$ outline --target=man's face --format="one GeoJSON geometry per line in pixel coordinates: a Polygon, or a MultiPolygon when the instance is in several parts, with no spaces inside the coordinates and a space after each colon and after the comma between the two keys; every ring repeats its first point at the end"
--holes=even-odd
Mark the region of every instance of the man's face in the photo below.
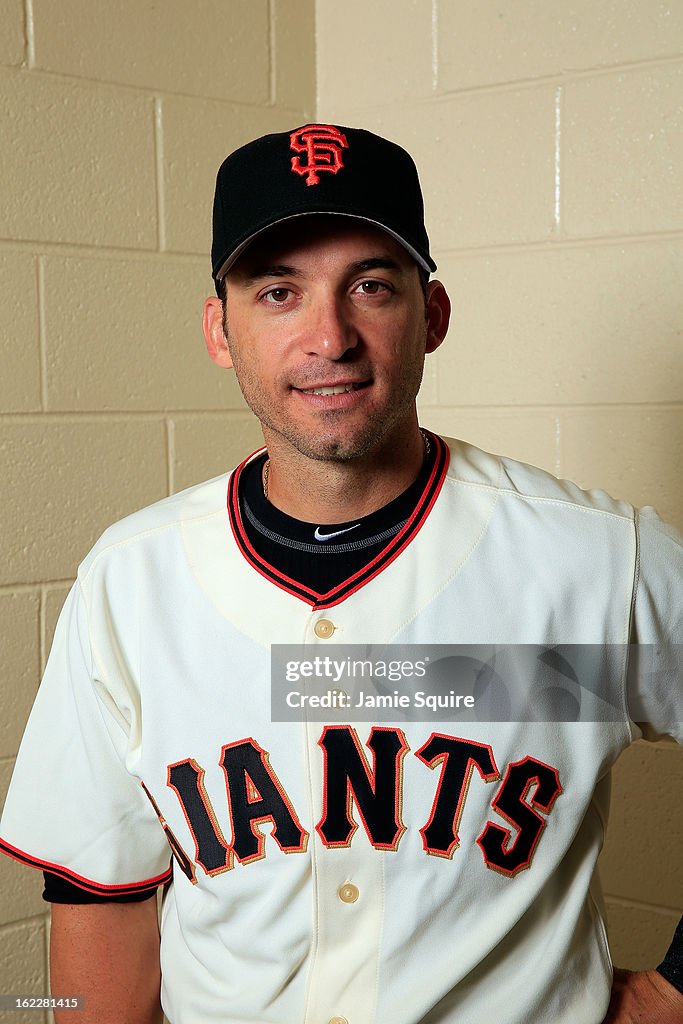
{"type": "Polygon", "coordinates": [[[348,461],[398,445],[416,428],[415,400],[421,381],[425,352],[437,347],[444,334],[433,329],[434,311],[430,312],[430,293],[441,286],[433,282],[425,295],[414,260],[387,233],[355,221],[316,215],[278,225],[252,244],[229,272],[223,325],[227,347],[222,365],[233,365],[246,401],[260,421],[271,455],[294,450],[316,460],[348,461]]]}

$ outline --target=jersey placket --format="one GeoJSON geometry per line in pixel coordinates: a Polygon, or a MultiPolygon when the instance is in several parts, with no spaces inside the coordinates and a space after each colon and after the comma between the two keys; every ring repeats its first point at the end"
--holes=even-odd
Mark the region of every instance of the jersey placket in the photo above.
{"type": "MultiPolygon", "coordinates": [[[[351,797],[351,815],[358,826],[348,844],[329,850],[318,831],[314,830],[310,840],[313,898],[313,933],[304,1024],[368,1024],[375,1020],[383,917],[384,889],[383,851],[372,849],[357,809],[351,797]]],[[[323,752],[320,745],[322,723],[307,716],[305,723],[308,763],[306,767],[310,786],[310,804],[316,825],[323,820],[325,784],[323,752]]],[[[342,623],[335,621],[344,614],[341,608],[332,608],[324,615],[313,611],[306,630],[305,644],[322,648],[329,644],[342,623]]],[[[363,739],[368,723],[357,723],[359,734],[363,739]]],[[[344,721],[353,728],[354,722],[344,721]]]]}

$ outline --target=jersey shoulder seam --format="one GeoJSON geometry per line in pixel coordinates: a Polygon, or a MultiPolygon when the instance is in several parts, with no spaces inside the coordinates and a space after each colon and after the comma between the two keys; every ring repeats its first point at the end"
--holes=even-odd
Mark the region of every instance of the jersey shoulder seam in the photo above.
{"type": "Polygon", "coordinates": [[[602,509],[566,498],[552,497],[541,495],[530,494],[517,490],[500,486],[496,484],[464,480],[459,477],[452,476],[447,478],[450,482],[459,486],[495,492],[500,496],[509,496],[519,500],[523,500],[531,502],[538,502],[571,508],[582,512],[599,514],[627,522],[631,522],[633,514],[626,511],[621,512],[616,510],[602,509]]]}
{"type": "Polygon", "coordinates": [[[79,567],[77,577],[79,584],[84,585],[95,566],[103,556],[144,538],[172,529],[176,529],[186,523],[197,523],[207,520],[224,513],[224,509],[219,508],[207,513],[179,517],[172,521],[143,529],[119,540],[114,540],[93,554],[84,572],[83,567],[89,560],[87,555],[79,567]]]}
{"type": "Polygon", "coordinates": [[[559,478],[546,469],[486,451],[461,440],[450,438],[442,438],[453,453],[445,480],[466,488],[485,491],[495,491],[498,497],[510,497],[532,503],[540,503],[604,515],[622,521],[631,522],[635,513],[632,503],[612,497],[602,489],[587,490],[570,480],[559,478]],[[457,464],[459,460],[472,466],[473,476],[457,464]],[[592,499],[592,493],[601,496],[602,500],[592,499]],[[506,477],[511,486],[505,486],[506,477]]]}

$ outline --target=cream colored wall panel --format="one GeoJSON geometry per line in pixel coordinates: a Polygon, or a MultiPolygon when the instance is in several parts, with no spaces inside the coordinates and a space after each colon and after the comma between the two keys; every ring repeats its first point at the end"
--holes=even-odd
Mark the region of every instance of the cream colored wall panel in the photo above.
{"type": "MultiPolygon", "coordinates": [[[[318,117],[326,122],[332,120],[339,123],[337,114],[329,114],[342,104],[346,107],[360,107],[430,95],[432,91],[432,0],[401,0],[400,5],[393,0],[347,0],[342,4],[328,0],[316,0],[316,19],[318,103],[318,117]]],[[[364,128],[362,120],[342,122],[364,128]]]]}
{"type": "Polygon", "coordinates": [[[498,94],[468,95],[426,102],[402,102],[389,107],[370,107],[347,112],[350,122],[380,133],[406,147],[417,164],[425,196],[426,218],[432,249],[443,250],[504,243],[539,241],[551,238],[554,228],[554,90],[548,86],[498,94]]]}
{"type": "Polygon", "coordinates": [[[17,753],[24,727],[38,687],[40,669],[39,660],[39,594],[22,592],[13,594],[5,593],[0,594],[0,647],[2,651],[2,714],[0,718],[0,758],[12,756],[17,753]]]}
{"type": "Polygon", "coordinates": [[[3,181],[12,183],[12,203],[0,203],[0,237],[8,238],[147,248],[156,246],[156,212],[152,100],[129,92],[98,86],[86,86],[24,73],[0,72],[0,88],[7,113],[0,121],[0,151],[3,155],[3,181]]]}
{"type": "Polygon", "coordinates": [[[572,478],[585,487],[599,486],[615,496],[628,500],[637,506],[653,505],[662,517],[683,531],[683,475],[681,471],[681,453],[683,449],[683,405],[668,408],[646,407],[606,408],[567,410],[561,414],[561,473],[572,478]]]}
{"type": "Polygon", "coordinates": [[[51,257],[45,260],[45,304],[47,364],[47,401],[49,410],[140,410],[235,407],[242,403],[232,375],[218,369],[207,355],[201,324],[203,301],[212,289],[209,260],[182,263],[152,259],[137,261],[98,259],[88,260],[51,257]]]}
{"type": "Polygon", "coordinates": [[[2,362],[2,372],[0,376],[0,408],[3,412],[40,410],[40,358],[38,328],[38,304],[35,260],[29,255],[10,252],[0,254],[0,355],[2,362]]]}
{"type": "Polygon", "coordinates": [[[551,411],[540,409],[523,409],[517,410],[489,408],[473,409],[443,406],[435,409],[423,409],[420,420],[422,424],[445,436],[456,437],[483,449],[538,466],[554,474],[556,465],[556,418],[551,411]]]}
{"type": "Polygon", "coordinates": [[[568,83],[565,90],[562,136],[562,183],[564,228],[570,236],[624,234],[679,230],[683,227],[683,177],[680,171],[683,160],[683,68],[682,64],[612,74],[568,83]]]}
{"type": "Polygon", "coordinates": [[[304,120],[303,113],[275,108],[240,107],[228,104],[166,96],[162,102],[163,168],[165,219],[165,248],[176,251],[200,253],[206,260],[207,272],[210,276],[211,214],[216,174],[221,163],[232,150],[260,135],[295,128],[304,120]]]}
{"type": "Polygon", "coordinates": [[[316,88],[316,37],[315,0],[273,0],[273,64],[275,92],[274,101],[279,107],[302,108],[302,122],[315,120],[316,88]]]}
{"type": "Polygon", "coordinates": [[[516,410],[491,408],[473,409],[442,406],[423,418],[426,424],[435,423],[439,432],[462,439],[483,449],[541,467],[553,473],[556,466],[556,419],[550,411],[539,409],[524,409],[516,410]]]}
{"type": "MultiPolygon", "coordinates": [[[[0,992],[10,994],[47,994],[46,961],[44,946],[44,921],[38,917],[20,924],[10,925],[0,929],[0,992]]],[[[44,1019],[43,1011],[37,1014],[34,1010],[6,1011],[0,1015],[0,1020],[9,1024],[33,1024],[44,1019]]]]}
{"type": "Polygon", "coordinates": [[[655,967],[660,963],[668,948],[680,916],[678,912],[624,904],[607,899],[608,931],[611,951],[614,963],[619,967],[631,970],[643,970],[655,967]]]}
{"type": "Polygon", "coordinates": [[[78,564],[105,527],[121,517],[166,495],[165,438],[162,420],[73,420],[49,417],[40,422],[0,423],[0,473],[6,498],[0,507],[0,532],[3,538],[4,556],[0,565],[0,584],[71,578],[78,564]]]}
{"type": "Polygon", "coordinates": [[[11,66],[21,65],[25,58],[24,7],[22,0],[3,0],[0,19],[0,64],[11,66]]]}
{"type": "Polygon", "coordinates": [[[59,73],[156,89],[252,102],[265,102],[268,98],[268,0],[230,0],[229,4],[217,3],[213,0],[173,0],[163,3],[141,3],[136,0],[119,0],[117,4],[93,3],[88,0],[32,0],[34,14],[36,67],[59,73]]]}
{"type": "MultiPolygon", "coordinates": [[[[52,643],[54,632],[60,612],[68,594],[70,587],[67,585],[48,589],[44,598],[44,636],[43,640],[44,662],[46,662],[52,643]]],[[[41,664],[41,675],[44,670],[45,664],[41,664]]]]}
{"type": "MultiPolygon", "coordinates": [[[[0,926],[32,916],[40,915],[47,911],[47,905],[41,898],[43,883],[42,873],[18,862],[5,855],[0,855],[0,926]]],[[[0,805],[4,802],[14,765],[14,760],[0,763],[0,805]]],[[[2,988],[3,994],[8,990],[2,988]]]]}
{"type": "Polygon", "coordinates": [[[679,301],[683,272],[683,246],[679,243],[655,243],[621,247],[611,246],[437,258],[439,275],[446,285],[454,307],[450,334],[438,352],[440,401],[446,404],[486,405],[679,401],[683,393],[683,361],[681,357],[679,301]]]}
{"type": "Polygon", "coordinates": [[[178,491],[231,470],[249,454],[263,445],[263,437],[257,420],[246,411],[244,415],[231,415],[194,418],[187,416],[173,416],[174,434],[174,491],[178,491]]]}
{"type": "Polygon", "coordinates": [[[680,813],[680,802],[683,785],[683,750],[676,746],[667,747],[660,745],[650,748],[648,744],[641,742],[631,746],[622,756],[614,771],[611,812],[607,837],[601,860],[603,887],[607,895],[635,900],[673,909],[683,906],[683,879],[680,869],[680,852],[683,839],[683,820],[680,813]]]}
{"type": "Polygon", "coordinates": [[[592,0],[575,0],[570,5],[558,0],[527,0],[523,3],[501,3],[497,0],[441,0],[438,4],[438,83],[441,90],[453,90],[524,79],[605,65],[613,65],[681,54],[683,50],[683,8],[666,0],[604,0],[597,4],[592,0]]]}

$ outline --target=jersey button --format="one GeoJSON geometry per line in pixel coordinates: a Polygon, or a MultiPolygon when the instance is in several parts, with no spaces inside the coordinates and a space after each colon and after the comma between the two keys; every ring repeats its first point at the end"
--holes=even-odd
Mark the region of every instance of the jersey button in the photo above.
{"type": "Polygon", "coordinates": [[[329,619],[321,618],[314,624],[314,632],[317,637],[321,639],[329,639],[333,634],[335,630],[335,626],[329,619]]]}
{"type": "Polygon", "coordinates": [[[357,886],[351,883],[344,883],[338,890],[338,896],[341,901],[348,904],[355,903],[359,897],[359,890],[357,886]]]}
{"type": "Polygon", "coordinates": [[[348,1024],[347,1018],[340,1016],[333,1016],[327,1024],[348,1024]]]}

